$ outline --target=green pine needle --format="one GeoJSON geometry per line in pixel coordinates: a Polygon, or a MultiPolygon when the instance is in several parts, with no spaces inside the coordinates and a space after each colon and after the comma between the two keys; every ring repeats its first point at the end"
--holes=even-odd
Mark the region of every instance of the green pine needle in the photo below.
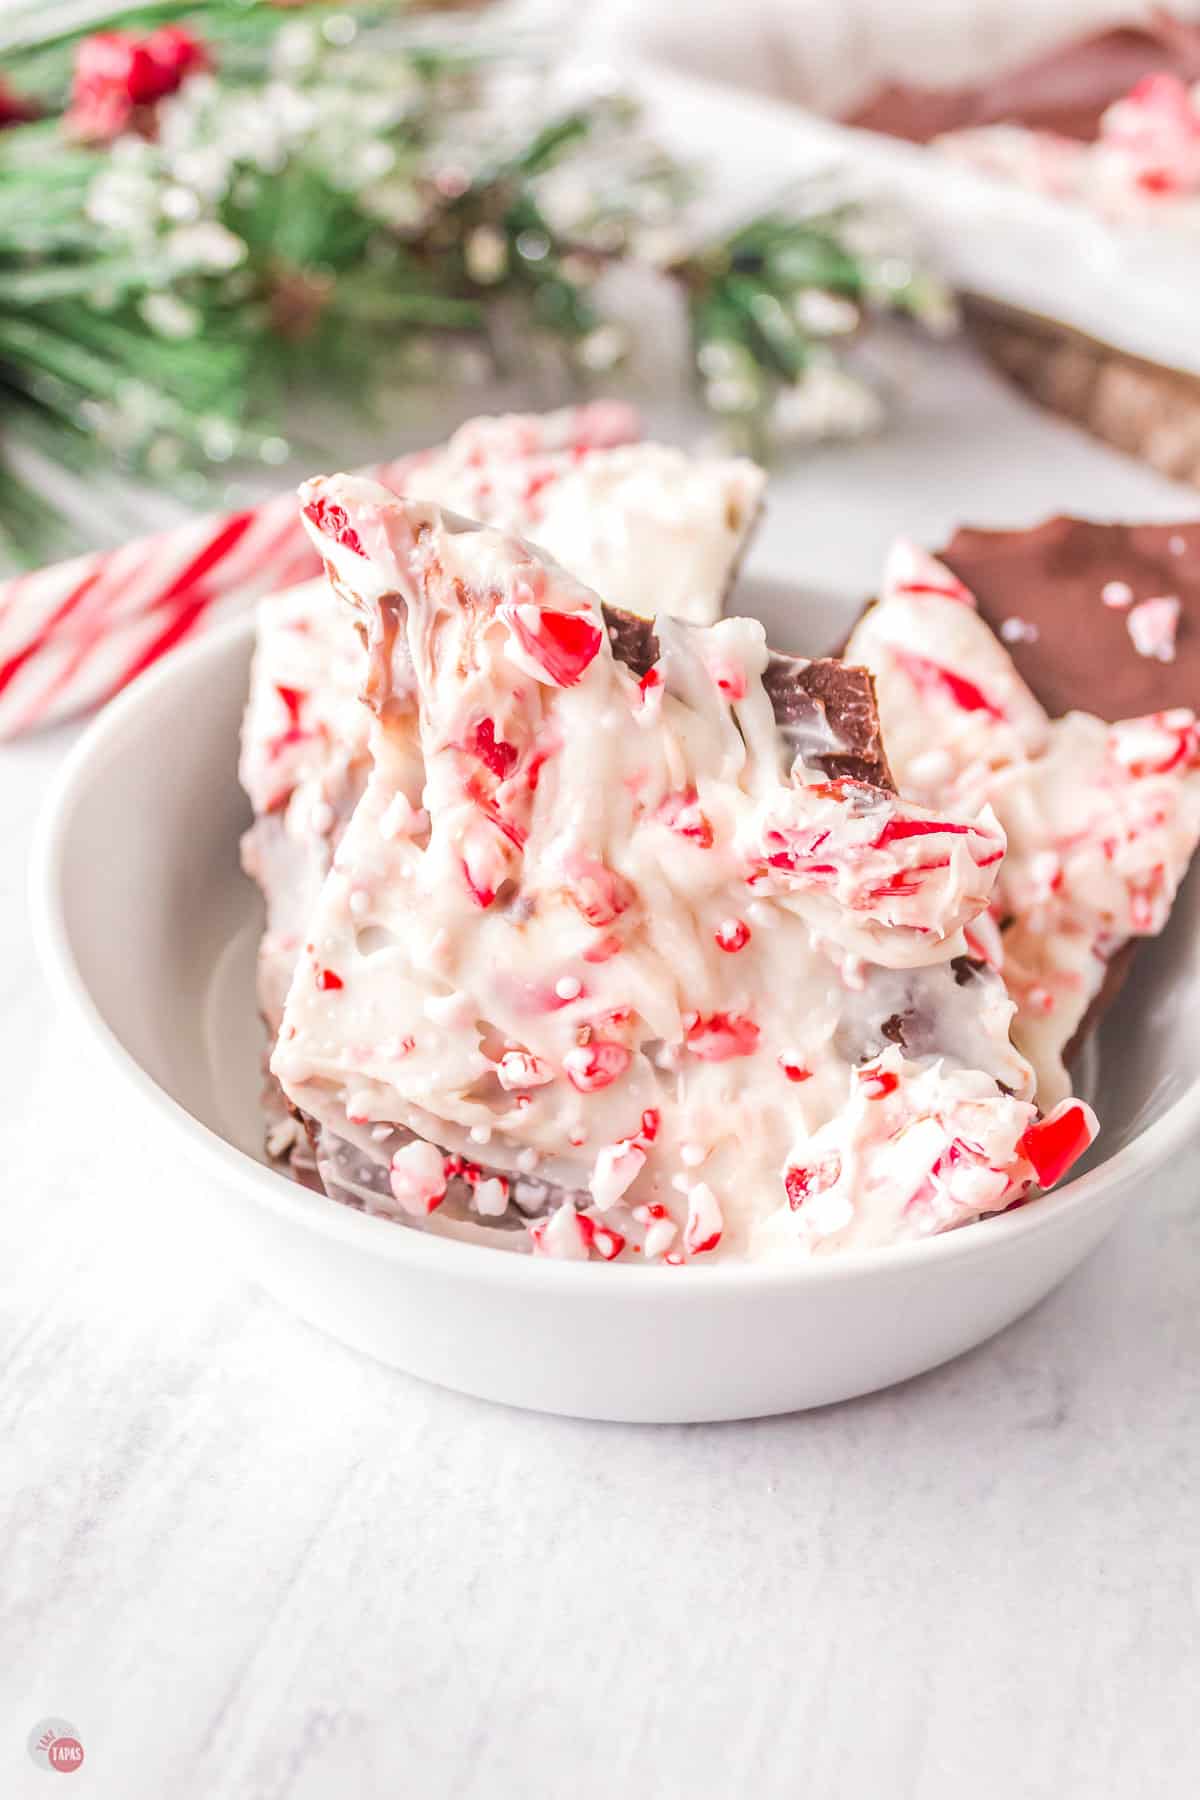
{"type": "MultiPolygon", "coordinates": [[[[653,247],[696,190],[696,177],[644,137],[630,101],[609,96],[548,111],[551,65],[537,44],[497,42],[481,22],[404,15],[394,3],[282,9],[266,0],[94,7],[70,30],[39,29],[37,4],[10,9],[0,27],[0,66],[11,91],[37,98],[47,116],[0,132],[0,405],[8,442],[31,441],[73,469],[120,467],[187,492],[235,458],[285,457],[288,400],[305,392],[368,410],[374,385],[414,379],[432,341],[553,348],[586,375],[604,366],[620,343],[593,297],[594,276],[611,261],[648,262],[685,293],[701,387],[711,406],[761,443],[783,399],[805,395],[814,367],[828,368],[834,341],[886,306],[933,323],[946,306],[940,288],[903,253],[855,248],[855,208],[814,213],[783,203],[719,241],[670,257],[653,247]],[[183,23],[207,44],[216,73],[195,76],[112,146],[78,143],[67,111],[78,41],[96,29],[141,32],[166,23],[183,23]]],[[[15,554],[44,554],[46,508],[0,463],[0,526],[15,554]]]]}

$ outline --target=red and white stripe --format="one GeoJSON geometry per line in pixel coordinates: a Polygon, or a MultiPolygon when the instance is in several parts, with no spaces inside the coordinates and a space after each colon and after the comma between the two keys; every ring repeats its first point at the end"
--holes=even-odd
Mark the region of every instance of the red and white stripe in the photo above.
{"type": "MultiPolygon", "coordinates": [[[[250,608],[265,595],[321,574],[321,560],[304,532],[295,493],[285,492],[252,509],[194,520],[112,551],[96,552],[0,583],[0,740],[65,719],[102,703],[170,649],[208,625],[250,608]]],[[[579,452],[629,441],[640,435],[637,414],[619,402],[598,401],[544,415],[518,415],[468,421],[443,452],[467,469],[565,450],[579,452]]],[[[363,472],[401,492],[437,452],[423,451],[363,472]]]]}
{"type": "MultiPolygon", "coordinates": [[[[253,509],[191,521],[112,551],[95,552],[0,584],[0,739],[88,710],[111,696],[164,653],[204,626],[244,610],[268,593],[320,574],[320,562],[304,535],[294,494],[284,493],[253,509]]],[[[381,466],[377,477],[386,483],[399,477],[405,463],[381,466]]]]}

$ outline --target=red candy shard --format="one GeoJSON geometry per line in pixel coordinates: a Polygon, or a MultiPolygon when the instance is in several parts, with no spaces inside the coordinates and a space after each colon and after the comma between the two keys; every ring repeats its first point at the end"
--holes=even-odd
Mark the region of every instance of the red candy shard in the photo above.
{"type": "Polygon", "coordinates": [[[892,842],[918,836],[942,834],[966,834],[976,829],[974,825],[933,819],[908,819],[892,818],[886,823],[875,843],[875,848],[881,848],[892,842]]]}
{"type": "Polygon", "coordinates": [[[971,604],[970,596],[960,583],[946,585],[928,581],[904,581],[897,585],[895,592],[905,594],[919,596],[933,596],[971,604]]]}
{"type": "Polygon", "coordinates": [[[514,745],[496,738],[494,721],[486,716],[477,726],[472,739],[472,748],[475,754],[498,779],[504,780],[512,770],[518,760],[519,752],[514,745]]]}
{"type": "Polygon", "coordinates": [[[323,968],[316,973],[316,985],[320,991],[332,991],[341,990],[344,986],[343,980],[334,970],[323,968]]]}
{"type": "Polygon", "coordinates": [[[894,545],[888,558],[884,581],[885,591],[890,596],[936,597],[964,604],[973,610],[975,603],[970,590],[936,559],[911,541],[900,541],[894,545]]]}
{"type": "Polygon", "coordinates": [[[288,714],[290,727],[294,730],[300,727],[300,711],[305,695],[302,690],[288,686],[277,684],[276,691],[288,714]]]}
{"type": "Polygon", "coordinates": [[[713,1251],[720,1242],[723,1234],[722,1229],[718,1229],[702,1240],[688,1239],[687,1247],[691,1255],[695,1256],[713,1251]]]}
{"type": "Polygon", "coordinates": [[[1096,1135],[1097,1125],[1091,1109],[1078,1100],[1068,1099],[1061,1102],[1047,1115],[1030,1126],[1018,1142],[1017,1149],[1033,1166],[1040,1187],[1048,1189],[1058,1182],[1089,1147],[1096,1135]]]}
{"type": "Polygon", "coordinates": [[[748,1016],[730,1013],[716,1013],[706,1018],[696,1019],[686,1032],[687,1047],[701,1060],[717,1062],[751,1054],[757,1049],[760,1032],[758,1025],[748,1016]]]}
{"type": "Polygon", "coordinates": [[[877,791],[864,783],[848,777],[837,777],[829,781],[811,784],[807,791],[811,797],[829,798],[839,803],[852,803],[857,799],[862,799],[869,805],[877,796],[877,791]]]}
{"type": "MultiPolygon", "coordinates": [[[[458,1177],[471,1187],[477,1186],[484,1178],[483,1169],[479,1166],[458,1155],[449,1155],[444,1158],[443,1169],[447,1182],[458,1177]]],[[[500,1176],[493,1177],[500,1182],[507,1198],[509,1187],[507,1178],[500,1176]]]]}
{"type": "Polygon", "coordinates": [[[732,954],[741,951],[749,941],[751,936],[750,928],[742,919],[724,921],[714,932],[715,942],[722,951],[732,954]]]}
{"type": "Polygon", "coordinates": [[[556,472],[552,469],[547,469],[530,474],[525,485],[523,495],[524,500],[527,505],[533,501],[540,492],[556,480],[556,472]]]}
{"type": "Polygon", "coordinates": [[[607,935],[591,947],[583,952],[583,961],[590,964],[599,964],[609,960],[622,949],[622,940],[614,935],[607,935]]]}
{"type": "MultiPolygon", "coordinates": [[[[580,856],[569,860],[566,867],[567,893],[587,923],[598,929],[610,924],[630,906],[634,895],[628,882],[598,859],[580,856]]],[[[597,954],[589,960],[605,960],[597,954]]]]}
{"type": "Polygon", "coordinates": [[[958,707],[967,712],[983,711],[996,720],[1003,720],[1005,714],[983,692],[975,683],[930,659],[911,652],[895,650],[896,659],[917,687],[924,692],[941,687],[958,707]]]}
{"type": "Polygon", "coordinates": [[[712,824],[699,806],[695,788],[689,788],[680,793],[670,795],[662,802],[657,815],[668,828],[704,849],[711,849],[714,839],[712,824]]]}
{"type": "MultiPolygon", "coordinates": [[[[301,711],[307,696],[304,691],[288,686],[276,684],[275,690],[287,713],[288,723],[284,730],[268,740],[265,747],[269,758],[273,760],[294,744],[304,741],[313,735],[301,725],[301,711]]],[[[285,785],[267,810],[273,810],[290,799],[292,790],[291,785],[285,785]]]]}
{"type": "Polygon", "coordinates": [[[490,886],[477,884],[473,878],[467,863],[464,859],[460,859],[460,864],[466,884],[476,904],[483,910],[487,910],[495,900],[496,890],[490,886]]]}
{"type": "Polygon", "coordinates": [[[899,1079],[895,1072],[869,1068],[860,1068],[858,1072],[868,1098],[874,1100],[884,1098],[896,1090],[899,1084],[899,1079]]]}
{"type": "Polygon", "coordinates": [[[615,1259],[625,1247],[626,1240],[622,1234],[606,1224],[599,1223],[584,1213],[578,1213],[576,1220],[582,1240],[587,1248],[596,1252],[603,1260],[610,1261],[615,1259]]]}
{"type": "Polygon", "coordinates": [[[598,652],[602,641],[601,628],[585,613],[566,613],[545,609],[538,614],[536,627],[528,626],[522,617],[523,608],[514,608],[509,622],[524,651],[540,664],[553,683],[564,688],[576,685],[598,652]]]}
{"type": "Polygon", "coordinates": [[[799,1210],[806,1200],[833,1187],[840,1178],[842,1169],[840,1157],[835,1154],[812,1166],[792,1165],[784,1170],[784,1183],[790,1207],[794,1210],[799,1210]]]}
{"type": "Polygon", "coordinates": [[[1193,716],[1184,709],[1174,709],[1119,723],[1112,728],[1109,740],[1109,752],[1116,762],[1136,780],[1154,774],[1169,773],[1182,766],[1194,767],[1200,754],[1200,730],[1193,716]]]}
{"type": "Polygon", "coordinates": [[[732,659],[717,655],[706,659],[709,672],[719,692],[726,701],[735,703],[745,698],[747,691],[747,684],[744,669],[732,659]]]}
{"type": "Polygon", "coordinates": [[[630,1051],[624,1045],[600,1040],[595,1040],[587,1046],[580,1046],[568,1052],[564,1060],[564,1070],[572,1086],[585,1093],[599,1090],[610,1085],[624,1073],[632,1060],[630,1051]]]}
{"type": "Polygon", "coordinates": [[[334,502],[319,497],[302,507],[303,514],[325,535],[330,537],[340,545],[360,555],[365,555],[358,533],[349,523],[348,516],[344,508],[334,502]]]}

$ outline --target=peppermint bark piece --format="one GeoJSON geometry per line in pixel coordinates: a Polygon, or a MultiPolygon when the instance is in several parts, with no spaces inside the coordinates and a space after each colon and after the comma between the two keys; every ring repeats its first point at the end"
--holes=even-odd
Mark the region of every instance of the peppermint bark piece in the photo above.
{"type": "MultiPolygon", "coordinates": [[[[847,777],[889,790],[894,788],[880,739],[871,681],[865,671],[827,660],[810,661],[771,654],[765,676],[785,757],[807,746],[816,765],[832,778],[847,777]]],[[[271,1078],[265,1098],[269,1148],[284,1152],[292,1175],[359,1209],[396,1203],[386,1167],[371,1159],[345,1136],[288,1107],[277,1083],[271,1078]]],[[[507,1176],[487,1167],[485,1149],[470,1156],[447,1159],[446,1199],[439,1209],[439,1227],[472,1236],[468,1219],[519,1221],[524,1213],[543,1214],[570,1202],[586,1208],[592,1201],[586,1190],[574,1193],[522,1172],[507,1176]]],[[[894,976],[884,1029],[859,1041],[857,1053],[864,1058],[906,1040],[921,1049],[936,1001],[924,972],[894,976]]],[[[605,606],[602,610],[614,656],[641,679],[659,663],[659,646],[652,621],[605,606]]],[[[260,997],[264,1014],[275,1033],[300,940],[293,929],[284,936],[269,931],[260,960],[260,997]],[[267,996],[277,991],[279,972],[285,977],[276,1013],[267,996]]],[[[650,1235],[651,1248],[675,1230],[660,1221],[650,1235]]],[[[602,1234],[590,1248],[602,1256],[616,1240],[602,1234]]],[[[391,1133],[396,1150],[415,1140],[410,1132],[391,1133]]],[[[294,608],[296,597],[283,597],[274,604],[283,615],[294,608]]],[[[345,639],[359,645],[348,619],[338,618],[345,639]]],[[[307,889],[300,933],[312,912],[313,894],[307,889]]],[[[357,688],[365,676],[361,653],[355,663],[357,688]]],[[[736,927],[721,940],[731,951],[737,942],[736,927]]],[[[406,789],[419,796],[421,781],[409,778],[406,789]]],[[[951,971],[938,970],[932,979],[948,984],[951,971]]],[[[347,694],[365,719],[358,697],[347,694]]],[[[654,700],[653,681],[646,686],[651,705],[654,700]]],[[[321,860],[320,879],[329,865],[321,860]]]]}
{"type": "Polygon", "coordinates": [[[896,84],[878,89],[845,122],[923,144],[948,132],[971,130],[1005,123],[1084,142],[1096,139],[1104,112],[1138,83],[1166,72],[1189,84],[1200,80],[1200,28],[1159,12],[1137,24],[1119,26],[1063,44],[1015,68],[1005,68],[984,81],[955,89],[896,84]]]}
{"type": "Polygon", "coordinates": [[[331,601],[326,581],[316,580],[260,603],[250,694],[243,722],[239,774],[256,816],[241,842],[242,865],[263,891],[268,916],[258,958],[258,1007],[272,1032],[277,1030],[294,962],[339,835],[363,789],[369,765],[366,717],[359,696],[363,671],[360,645],[331,601]]]}
{"type": "MultiPolygon", "coordinates": [[[[1193,287],[1200,195],[1200,26],[1157,12],[1136,24],[1065,44],[1051,54],[954,92],[895,87],[876,94],[851,122],[923,144],[944,167],[948,205],[956,193],[977,230],[957,266],[966,323],[987,358],[1033,400],[1177,480],[1200,484],[1200,386],[1182,302],[1193,287]],[[1102,288],[1082,280],[1071,295],[1071,268],[1105,266],[1109,276],[1102,288]],[[1019,240],[1026,246],[1005,261],[985,246],[1019,240]],[[968,203],[960,182],[977,190],[968,203]]],[[[939,182],[936,165],[917,178],[939,182]]]]}
{"type": "MultiPolygon", "coordinates": [[[[764,472],[748,460],[693,457],[667,446],[633,443],[641,428],[635,411],[619,403],[601,401],[544,415],[512,415],[468,421],[440,450],[417,453],[398,467],[393,487],[539,538],[620,605],[707,620],[717,617],[761,505],[764,472]]],[[[356,642],[321,581],[263,603],[244,734],[240,774],[258,820],[244,842],[243,864],[263,889],[269,911],[259,970],[260,1009],[274,1031],[308,908],[328,867],[329,855],[366,779],[367,717],[356,699],[363,674],[356,642]]]]}
{"type": "Polygon", "coordinates": [[[749,459],[693,455],[672,446],[642,442],[636,413],[612,401],[552,414],[470,420],[438,451],[418,454],[389,486],[408,497],[427,499],[463,515],[530,538],[613,604],[647,616],[665,613],[706,624],[718,618],[762,506],[765,472],[749,459]]]}
{"type": "MultiPolygon", "coordinates": [[[[943,565],[905,544],[892,553],[879,599],[865,613],[846,648],[875,674],[881,718],[901,791],[925,803],[964,811],[991,807],[1007,833],[1008,851],[998,877],[989,930],[972,927],[971,951],[1000,970],[1018,1008],[1013,1037],[1037,1069],[1039,1102],[1050,1107],[1070,1093],[1067,1063],[1118,987],[1132,940],[1161,931],[1200,834],[1200,736],[1194,711],[1177,700],[1197,688],[1184,667],[1138,653],[1127,627],[1145,590],[1162,572],[1153,549],[1182,564],[1181,539],[1167,528],[1134,552],[1134,529],[1055,521],[1033,533],[959,533],[943,565]],[[1158,706],[1139,717],[1122,717],[1118,709],[1131,700],[1158,706]],[[1127,554],[1105,561],[1103,547],[1120,543],[1127,554]],[[1017,664],[1035,673],[1037,692],[1022,679],[1017,664]],[[970,586],[977,580],[986,597],[978,608],[970,586]]],[[[1178,642],[1190,644],[1193,618],[1178,642]]]]}
{"type": "MultiPolygon", "coordinates": [[[[614,605],[648,617],[663,613],[704,625],[719,617],[762,504],[765,473],[747,458],[694,457],[672,446],[645,443],[585,456],[537,495],[528,520],[486,513],[475,515],[522,533],[614,605]]],[[[461,511],[450,497],[443,503],[461,511]]]]}
{"type": "Polygon", "coordinates": [[[1200,187],[1200,111],[1187,84],[1168,72],[1159,72],[1138,82],[1103,113],[1095,140],[1083,143],[1016,125],[998,125],[953,133],[937,140],[938,149],[974,168],[1043,195],[1087,208],[1116,226],[1135,224],[1173,232],[1195,232],[1195,201],[1200,187]]]}
{"type": "MultiPolygon", "coordinates": [[[[308,484],[304,509],[335,588],[364,630],[373,721],[369,784],[340,843],[294,977],[272,1065],[291,1101],[341,1146],[362,1203],[440,1225],[452,1209],[503,1222],[540,1207],[527,1235],[541,1254],[679,1260],[714,1254],[801,1255],[934,1232],[1012,1203],[1049,1167],[1029,1069],[1007,1039],[1012,1007],[998,979],[963,971],[964,929],[987,904],[1004,847],[995,825],[936,816],[820,765],[879,741],[863,677],[821,668],[806,689],[778,668],[775,707],[763,682],[770,662],[760,626],[738,619],[703,628],[660,619],[655,652],[574,579],[527,544],[347,477],[308,484]],[[813,707],[799,741],[780,732],[775,710],[805,692],[813,707]],[[852,734],[838,731],[841,681],[858,711],[852,734]],[[405,783],[414,740],[424,765],[420,792],[405,783]]],[[[1074,1121],[1085,1144],[1095,1124],[1079,1110],[1074,1121]]]]}

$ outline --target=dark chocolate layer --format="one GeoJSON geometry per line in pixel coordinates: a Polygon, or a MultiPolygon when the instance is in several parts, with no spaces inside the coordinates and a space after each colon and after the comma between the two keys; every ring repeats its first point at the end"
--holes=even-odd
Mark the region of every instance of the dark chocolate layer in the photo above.
{"type": "Polygon", "coordinates": [[[805,661],[772,652],[763,680],[781,734],[808,763],[818,762],[830,779],[848,778],[895,792],[895,785],[887,760],[875,699],[873,679],[868,671],[829,658],[805,661]],[[843,746],[838,752],[812,754],[810,744],[824,736],[831,736],[843,746]]]}
{"type": "MultiPolygon", "coordinates": [[[[1114,721],[1177,706],[1200,710],[1200,520],[1168,525],[1106,524],[1058,516],[1035,528],[1003,531],[961,528],[938,556],[976,597],[981,615],[998,635],[1005,619],[1016,618],[1037,627],[1037,639],[1005,644],[1022,678],[1051,717],[1082,709],[1114,721]],[[1105,606],[1101,595],[1106,583],[1124,581],[1137,601],[1173,595],[1182,602],[1175,660],[1166,664],[1135,652],[1127,627],[1128,609],[1105,606]]],[[[1117,997],[1132,963],[1139,940],[1131,938],[1110,959],[1103,982],[1063,1056],[1068,1065],[1117,997]]]]}
{"type": "Polygon", "coordinates": [[[1200,79],[1200,28],[1161,14],[1139,26],[1120,27],[1072,41],[1025,64],[970,87],[943,90],[898,84],[881,87],[845,122],[915,142],[927,142],[944,132],[999,123],[1014,123],[1086,141],[1096,138],[1101,114],[1144,76],[1169,70],[1189,82],[1200,79]]]}
{"type": "Polygon", "coordinates": [[[975,595],[982,616],[997,633],[1006,619],[1015,617],[1037,627],[1037,640],[1006,645],[1023,679],[1052,717],[1082,709],[1114,721],[1177,706],[1200,710],[1200,521],[1161,525],[1103,524],[1059,516],[1031,530],[1007,531],[960,529],[939,556],[975,595]],[[1182,602],[1174,662],[1165,663],[1137,654],[1128,631],[1128,610],[1105,606],[1101,591],[1111,582],[1125,582],[1137,601],[1173,595],[1182,602]]]}
{"type": "MultiPolygon", "coordinates": [[[[830,779],[849,778],[894,792],[895,788],[883,745],[872,679],[868,671],[830,659],[805,660],[772,652],[763,680],[780,732],[795,751],[804,753],[807,763],[817,762],[830,779]],[[832,739],[840,746],[835,752],[813,752],[811,745],[832,739]]],[[[603,612],[614,656],[641,677],[659,657],[658,642],[651,620],[604,605],[603,612]]]]}

